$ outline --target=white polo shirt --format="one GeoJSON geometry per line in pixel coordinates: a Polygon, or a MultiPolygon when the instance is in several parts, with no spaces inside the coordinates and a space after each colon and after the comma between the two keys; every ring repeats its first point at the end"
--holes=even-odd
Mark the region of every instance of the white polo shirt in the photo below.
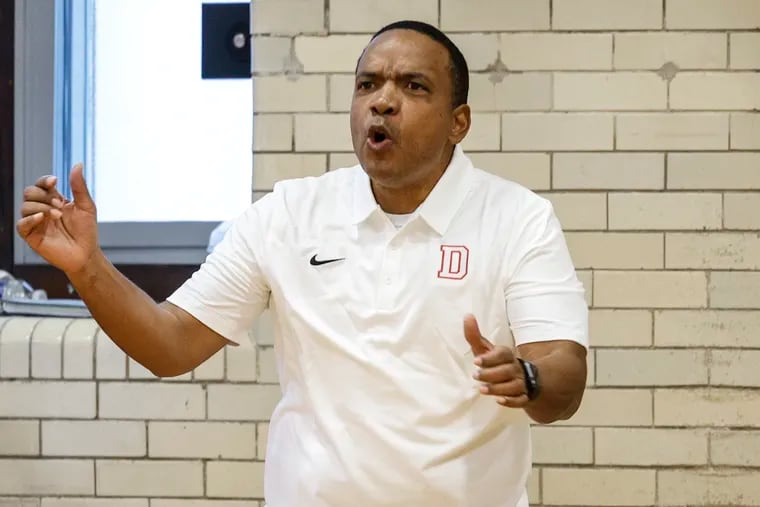
{"type": "Polygon", "coordinates": [[[244,342],[255,318],[267,307],[273,314],[276,360],[283,395],[271,418],[265,470],[265,490],[268,507],[513,507],[526,504],[525,489],[531,466],[529,421],[523,410],[505,408],[478,392],[472,353],[463,335],[463,315],[473,312],[484,335],[496,344],[507,345],[566,338],[587,346],[587,305],[550,202],[520,186],[475,168],[458,146],[449,166],[428,198],[398,229],[375,202],[368,177],[359,165],[318,176],[280,182],[237,219],[223,240],[196,273],[168,299],[217,332],[238,344],[244,342]]]}

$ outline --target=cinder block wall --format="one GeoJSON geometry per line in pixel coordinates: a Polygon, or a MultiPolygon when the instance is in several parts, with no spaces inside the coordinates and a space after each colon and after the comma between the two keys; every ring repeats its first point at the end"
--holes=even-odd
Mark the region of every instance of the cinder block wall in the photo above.
{"type": "MultiPolygon", "coordinates": [[[[314,174],[353,163],[348,125],[352,70],[369,34],[387,22],[405,17],[430,21],[450,33],[463,50],[472,69],[470,102],[475,112],[473,129],[463,145],[479,166],[519,182],[552,199],[560,217],[592,308],[589,387],[582,409],[570,422],[534,429],[535,467],[530,489],[533,506],[760,506],[760,332],[760,0],[254,0],[254,197],[267,192],[278,179],[314,174]]],[[[89,507],[258,507],[269,414],[278,397],[267,319],[252,333],[260,345],[251,349],[228,349],[183,379],[158,381],[128,359],[89,321],[14,319],[0,320],[0,506],[89,507]]]]}

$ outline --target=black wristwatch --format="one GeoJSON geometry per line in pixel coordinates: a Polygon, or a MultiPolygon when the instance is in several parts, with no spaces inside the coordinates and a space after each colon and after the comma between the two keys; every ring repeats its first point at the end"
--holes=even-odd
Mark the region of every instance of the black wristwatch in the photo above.
{"type": "Polygon", "coordinates": [[[518,358],[518,360],[521,364],[523,368],[526,387],[527,395],[530,400],[534,400],[538,397],[540,390],[539,376],[537,367],[531,362],[518,358]]]}

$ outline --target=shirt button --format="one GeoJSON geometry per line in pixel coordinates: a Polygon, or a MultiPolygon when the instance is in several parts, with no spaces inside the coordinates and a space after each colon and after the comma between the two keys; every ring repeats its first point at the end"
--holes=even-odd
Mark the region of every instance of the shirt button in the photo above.
{"type": "Polygon", "coordinates": [[[386,277],[385,281],[386,285],[391,285],[392,283],[392,279],[390,277],[386,277]]]}

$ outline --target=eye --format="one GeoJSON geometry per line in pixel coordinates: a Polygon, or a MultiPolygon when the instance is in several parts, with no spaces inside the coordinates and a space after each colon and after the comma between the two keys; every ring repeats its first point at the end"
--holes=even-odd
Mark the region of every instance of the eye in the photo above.
{"type": "Polygon", "coordinates": [[[367,80],[362,80],[364,81],[359,81],[357,85],[357,89],[362,90],[367,90],[371,89],[373,84],[372,82],[367,80]]]}
{"type": "Polygon", "coordinates": [[[425,86],[419,83],[414,81],[410,81],[408,84],[408,88],[415,91],[424,91],[426,90],[425,86]]]}

